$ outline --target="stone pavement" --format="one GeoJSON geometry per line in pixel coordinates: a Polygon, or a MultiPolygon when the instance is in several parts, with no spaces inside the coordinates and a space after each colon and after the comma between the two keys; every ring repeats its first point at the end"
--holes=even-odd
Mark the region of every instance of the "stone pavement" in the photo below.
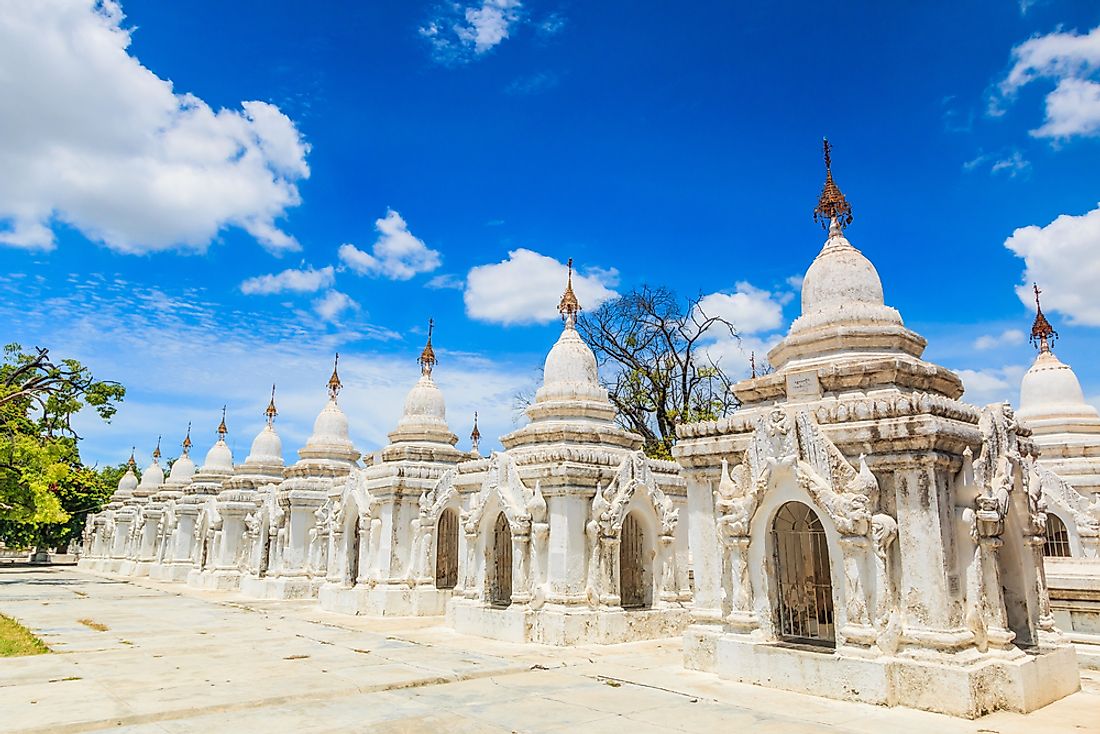
{"type": "Polygon", "coordinates": [[[281,602],[248,600],[229,593],[204,592],[148,581],[119,581],[60,567],[0,568],[0,612],[21,620],[58,653],[0,660],[0,732],[78,732],[102,730],[135,733],[250,731],[262,727],[263,732],[545,732],[585,730],[586,734],[720,731],[906,734],[1100,732],[1100,674],[1087,672],[1082,691],[1030,715],[998,713],[973,722],[928,713],[841,702],[726,682],[680,667],[680,640],[562,649],[503,643],[461,636],[431,620],[350,617],[320,612],[315,601],[281,602]]]}

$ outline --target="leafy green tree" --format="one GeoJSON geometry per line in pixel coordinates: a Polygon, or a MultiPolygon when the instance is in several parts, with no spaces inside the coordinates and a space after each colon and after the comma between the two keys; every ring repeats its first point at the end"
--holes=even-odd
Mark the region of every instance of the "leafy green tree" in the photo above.
{"type": "Polygon", "coordinates": [[[26,352],[17,343],[4,347],[0,371],[0,538],[10,543],[53,545],[65,542],[81,524],[88,511],[99,510],[114,485],[109,481],[115,470],[102,472],[83,466],[78,449],[79,436],[72,426],[72,417],[84,408],[91,408],[102,420],[109,421],[125,394],[124,388],[116,382],[96,380],[80,362],[70,359],[54,362],[44,348],[26,352]]]}

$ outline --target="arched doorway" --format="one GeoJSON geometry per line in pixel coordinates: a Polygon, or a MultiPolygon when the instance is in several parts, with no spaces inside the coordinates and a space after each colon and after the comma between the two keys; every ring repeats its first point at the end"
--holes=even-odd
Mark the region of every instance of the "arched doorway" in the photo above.
{"type": "Polygon", "coordinates": [[[512,588],[512,546],[510,529],[506,515],[502,511],[496,518],[493,533],[492,560],[490,571],[490,604],[497,607],[506,607],[511,604],[512,588]]]}
{"type": "Polygon", "coordinates": [[[437,522],[436,545],[435,582],[436,589],[452,589],[457,585],[458,571],[458,527],[457,512],[452,508],[447,508],[441,513],[437,522]]]}
{"type": "Polygon", "coordinates": [[[267,515],[262,518],[259,529],[260,537],[258,540],[260,547],[260,552],[258,570],[258,577],[265,577],[268,571],[271,548],[271,536],[269,531],[267,515]]]}
{"type": "Polygon", "coordinates": [[[619,552],[620,560],[620,594],[621,604],[624,609],[641,609],[650,605],[650,577],[648,565],[645,561],[645,552],[646,548],[644,530],[634,513],[629,513],[624,520],[622,527],[619,552]]]}
{"type": "Polygon", "coordinates": [[[360,528],[357,512],[352,512],[349,519],[349,527],[344,534],[347,539],[346,548],[346,561],[345,566],[347,570],[345,580],[348,585],[355,586],[359,575],[360,541],[361,541],[360,528]]]}
{"type": "Polygon", "coordinates": [[[835,645],[833,598],[829,557],[825,532],[819,518],[810,507],[800,502],[789,502],[781,506],[774,519],[772,531],[774,565],[776,584],[776,616],[778,635],[785,640],[823,645],[835,645]]]}
{"type": "Polygon", "coordinates": [[[1062,520],[1052,513],[1047,513],[1046,532],[1043,554],[1047,557],[1071,557],[1071,551],[1069,535],[1065,525],[1062,520]]]}

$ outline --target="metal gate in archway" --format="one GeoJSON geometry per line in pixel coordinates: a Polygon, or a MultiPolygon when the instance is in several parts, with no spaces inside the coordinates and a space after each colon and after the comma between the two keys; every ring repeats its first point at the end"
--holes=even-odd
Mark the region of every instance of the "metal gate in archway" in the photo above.
{"type": "Polygon", "coordinates": [[[646,607],[646,575],[644,565],[644,532],[642,526],[631,512],[625,518],[622,527],[620,541],[620,592],[621,606],[625,609],[639,609],[646,607]]]}
{"type": "Polygon", "coordinates": [[[510,605],[512,600],[512,542],[510,529],[506,515],[502,511],[496,518],[493,531],[492,566],[490,570],[490,602],[493,606],[506,607],[510,605]]]}
{"type": "Polygon", "coordinates": [[[458,571],[458,524],[457,513],[454,509],[448,508],[441,513],[437,522],[435,578],[435,586],[439,589],[452,589],[457,585],[458,571]]]}
{"type": "Polygon", "coordinates": [[[776,619],[779,636],[785,640],[825,645],[835,645],[833,594],[827,539],[820,519],[810,507],[800,502],[788,502],[780,507],[772,526],[773,554],[776,585],[776,619]]]}

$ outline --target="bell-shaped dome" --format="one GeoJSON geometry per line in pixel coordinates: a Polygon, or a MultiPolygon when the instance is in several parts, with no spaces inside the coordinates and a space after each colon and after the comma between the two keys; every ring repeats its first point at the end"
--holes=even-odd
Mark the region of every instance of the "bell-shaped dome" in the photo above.
{"type": "Polygon", "coordinates": [[[303,448],[299,450],[299,455],[302,460],[312,459],[354,462],[360,457],[349,437],[348,418],[338,405],[335,396],[332,396],[315,420],[312,433],[303,448]]]}
{"type": "Polygon", "coordinates": [[[233,461],[232,452],[222,437],[209,449],[205,457],[202,468],[203,473],[233,471],[233,461]]]}
{"type": "Polygon", "coordinates": [[[144,470],[138,488],[145,490],[154,490],[160,487],[164,483],[165,475],[156,458],[154,458],[153,462],[144,470]]]}
{"type": "Polygon", "coordinates": [[[429,372],[422,375],[416,384],[407,395],[404,404],[403,415],[399,422],[399,426],[414,424],[418,425],[430,423],[446,425],[446,414],[445,403],[442,391],[435,384],[429,372]]]}
{"type": "Polygon", "coordinates": [[[1072,369],[1061,361],[1051,351],[1042,351],[1023,377],[1021,387],[1019,417],[1026,419],[1064,417],[1098,417],[1098,411],[1086,401],[1078,379],[1072,369]]]}
{"type": "Polygon", "coordinates": [[[435,385],[432,373],[436,360],[432,339],[434,321],[430,321],[427,341],[417,361],[421,368],[421,376],[406,396],[402,415],[395,429],[388,436],[390,443],[382,452],[383,461],[392,461],[410,457],[409,452],[430,452],[433,457],[454,459],[458,452],[453,448],[458,439],[450,430],[446,421],[446,410],[443,392],[435,385]]]}
{"type": "Polygon", "coordinates": [[[282,444],[280,439],[272,424],[267,424],[252,442],[249,454],[245,460],[246,464],[283,465],[282,444]]]}
{"type": "Polygon", "coordinates": [[[339,407],[335,400],[329,400],[315,420],[312,433],[307,442],[306,446],[339,445],[350,444],[347,416],[339,407]]]}
{"type": "Polygon", "coordinates": [[[598,386],[598,370],[595,355],[572,326],[564,328],[559,338],[546,357],[544,364],[544,384],[563,383],[598,386]]]}
{"type": "Polygon", "coordinates": [[[188,454],[184,453],[172,465],[167,482],[174,484],[186,484],[191,480],[195,472],[195,464],[188,454]]]}
{"type": "Polygon", "coordinates": [[[132,468],[128,468],[125,474],[120,479],[117,486],[117,493],[131,493],[139,486],[139,482],[132,468]]]}
{"type": "Polygon", "coordinates": [[[613,422],[617,413],[608,398],[607,391],[600,385],[596,357],[574,327],[581,307],[572,287],[572,262],[570,258],[567,285],[559,305],[565,327],[544,361],[543,384],[536,392],[534,401],[526,410],[530,423],[500,439],[506,450],[556,443],[588,444],[634,450],[643,443],[640,436],[622,429],[613,422]]]}
{"type": "Polygon", "coordinates": [[[885,305],[881,279],[873,264],[857,249],[851,245],[838,224],[834,221],[825,245],[804,276],[801,295],[802,315],[791,325],[792,332],[833,324],[878,322],[901,325],[902,321],[899,312],[885,305]]]}

